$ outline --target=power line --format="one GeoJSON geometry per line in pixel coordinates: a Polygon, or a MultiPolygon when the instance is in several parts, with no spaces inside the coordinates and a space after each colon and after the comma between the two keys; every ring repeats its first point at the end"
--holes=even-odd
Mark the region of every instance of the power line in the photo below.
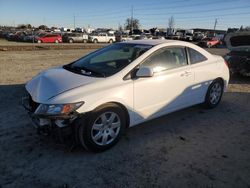
{"type": "MultiPolygon", "coordinates": [[[[235,0],[228,0],[225,2],[224,0],[220,1],[218,0],[214,0],[216,1],[209,2],[203,3],[205,2],[200,3],[190,4],[190,3],[186,5],[182,5],[172,6],[163,7],[165,6],[148,7],[151,9],[145,8],[136,8],[135,11],[148,10],[156,9],[159,10],[171,9],[180,8],[185,8],[192,7],[208,5],[214,5],[215,3],[217,4],[222,3],[224,4],[229,2],[233,2],[235,0]]],[[[185,2],[187,2],[186,0],[185,2]]]]}
{"type": "MultiPolygon", "coordinates": [[[[168,14],[178,15],[179,14],[186,14],[193,13],[191,14],[196,13],[209,12],[213,12],[227,10],[241,9],[250,8],[250,6],[241,6],[237,7],[223,8],[216,9],[198,10],[194,12],[195,11],[186,11],[172,12],[168,12],[168,14]]],[[[155,15],[164,15],[167,13],[146,13],[142,14],[136,14],[139,15],[152,15],[150,16],[155,15]]]]}

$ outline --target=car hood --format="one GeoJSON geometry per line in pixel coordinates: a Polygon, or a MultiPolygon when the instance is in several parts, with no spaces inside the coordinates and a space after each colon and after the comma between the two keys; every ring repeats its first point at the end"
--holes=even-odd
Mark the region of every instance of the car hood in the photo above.
{"type": "Polygon", "coordinates": [[[226,35],[225,40],[227,47],[230,50],[241,50],[241,49],[243,50],[250,49],[250,31],[246,31],[244,32],[240,32],[230,33],[226,35]]]}
{"type": "Polygon", "coordinates": [[[41,73],[36,76],[25,85],[26,89],[31,96],[34,101],[41,103],[46,103],[46,101],[66,91],[82,86],[90,84],[99,80],[103,79],[104,78],[100,78],[90,77],[74,73],[71,72],[61,67],[56,67],[58,68],[53,68],[48,70],[41,73]]]}

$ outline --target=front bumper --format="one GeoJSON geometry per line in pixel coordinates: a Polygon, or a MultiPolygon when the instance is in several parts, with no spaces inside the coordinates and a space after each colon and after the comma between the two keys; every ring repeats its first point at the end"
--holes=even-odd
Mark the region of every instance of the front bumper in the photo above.
{"type": "Polygon", "coordinates": [[[72,135],[74,132],[74,122],[79,116],[80,115],[76,112],[66,115],[47,115],[35,114],[35,110],[39,105],[39,103],[34,102],[29,94],[22,98],[22,104],[26,111],[27,111],[30,118],[33,126],[37,131],[38,134],[46,135],[52,135],[56,137],[61,141],[63,141],[65,136],[72,135]]]}

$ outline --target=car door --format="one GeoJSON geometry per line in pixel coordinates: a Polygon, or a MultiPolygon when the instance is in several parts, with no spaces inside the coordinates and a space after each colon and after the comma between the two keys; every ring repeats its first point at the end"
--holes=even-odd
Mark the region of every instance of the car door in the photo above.
{"type": "Polygon", "coordinates": [[[46,43],[48,42],[48,36],[50,35],[46,35],[41,38],[43,38],[43,42],[46,43]]]}
{"type": "Polygon", "coordinates": [[[204,102],[206,93],[211,81],[214,79],[212,75],[213,75],[214,69],[216,68],[217,64],[217,62],[208,60],[208,58],[203,54],[196,50],[192,48],[187,48],[189,58],[190,66],[193,71],[195,76],[193,94],[193,99],[195,103],[200,103],[204,102]]]}
{"type": "Polygon", "coordinates": [[[46,40],[49,44],[50,43],[53,42],[54,36],[52,35],[47,35],[46,40]]]}
{"type": "Polygon", "coordinates": [[[194,79],[194,75],[188,63],[185,47],[178,47],[164,48],[158,50],[149,56],[140,66],[143,67],[149,67],[153,70],[154,74],[152,77],[143,78],[139,78],[134,80],[134,102],[135,118],[135,122],[139,122],[148,119],[154,118],[167,113],[181,108],[190,105],[190,98],[192,94],[192,86],[194,79]]]}
{"type": "Polygon", "coordinates": [[[98,42],[103,42],[104,41],[103,36],[103,34],[101,32],[98,36],[98,42]]]}

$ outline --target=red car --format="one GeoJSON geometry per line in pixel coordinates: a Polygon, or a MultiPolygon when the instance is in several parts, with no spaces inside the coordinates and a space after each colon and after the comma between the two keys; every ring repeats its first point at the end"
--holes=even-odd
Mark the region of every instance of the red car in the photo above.
{"type": "Polygon", "coordinates": [[[202,41],[198,43],[199,46],[211,48],[211,47],[215,47],[220,44],[220,40],[216,38],[204,38],[206,39],[202,39],[202,41]]]}
{"type": "Polygon", "coordinates": [[[35,36],[35,41],[38,43],[57,43],[61,42],[60,43],[62,42],[62,38],[61,35],[57,34],[42,34],[38,35],[36,38],[35,36]]]}

